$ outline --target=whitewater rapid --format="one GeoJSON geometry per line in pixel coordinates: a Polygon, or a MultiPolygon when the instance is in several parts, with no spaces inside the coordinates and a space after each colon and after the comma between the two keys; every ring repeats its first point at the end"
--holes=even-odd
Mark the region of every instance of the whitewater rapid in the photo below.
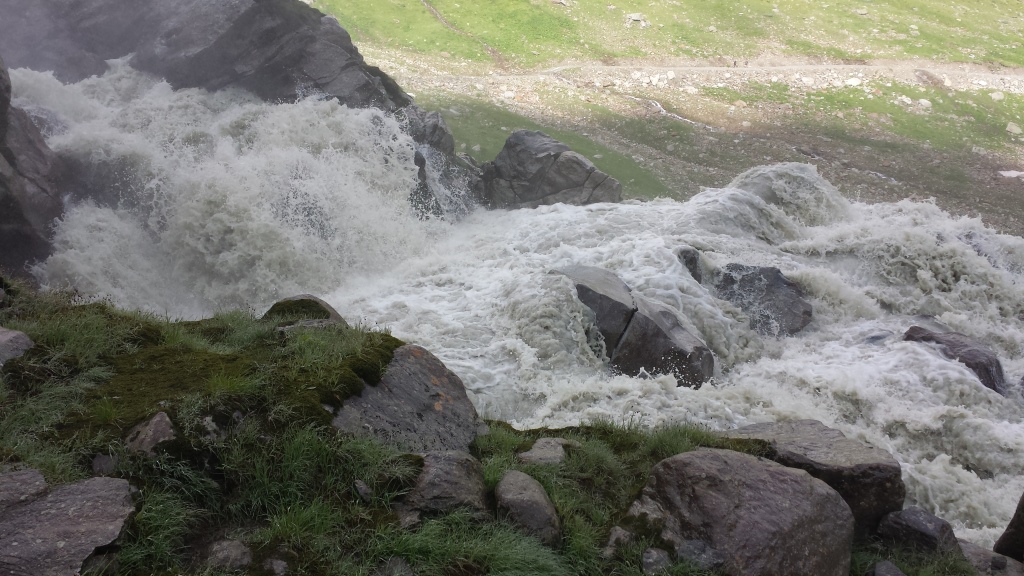
{"type": "Polygon", "coordinates": [[[1005,526],[1024,488],[1024,403],[1018,383],[1024,373],[1024,239],[995,233],[977,220],[949,215],[927,201],[867,205],[847,200],[809,165],[790,164],[752,169],[724,188],[707,190],[685,202],[663,200],[579,207],[560,205],[515,211],[476,211],[455,223],[417,217],[406,201],[416,181],[412,142],[393,118],[311,97],[295,104],[263,104],[242,93],[180,90],[114,62],[109,74],[65,87],[46,74],[14,69],[15,102],[44,118],[51,148],[87,164],[115,166],[120,201],[103,204],[69,198],[70,209],[55,231],[55,254],[34,271],[49,286],[70,284],[82,292],[173,317],[192,317],[246,305],[260,313],[277,297],[303,292],[321,294],[351,321],[390,329],[397,337],[429,348],[464,380],[479,411],[521,427],[566,426],[599,418],[646,424],[691,421],[722,430],[759,422],[809,417],[893,452],[903,467],[909,500],[951,521],[958,535],[989,547],[1005,526]],[[569,280],[551,270],[572,264],[599,266],[615,272],[635,291],[672,306],[716,354],[716,376],[699,390],[678,387],[671,376],[643,379],[610,374],[599,347],[587,339],[589,320],[569,280]],[[804,288],[815,310],[812,323],[793,338],[767,338],[750,331],[744,314],[694,281],[676,254],[686,246],[700,250],[706,269],[735,263],[777,267],[804,288]],[[901,334],[913,324],[939,324],[979,339],[997,351],[1012,392],[1005,398],[981,386],[973,372],[927,345],[901,341],[901,334]]]}

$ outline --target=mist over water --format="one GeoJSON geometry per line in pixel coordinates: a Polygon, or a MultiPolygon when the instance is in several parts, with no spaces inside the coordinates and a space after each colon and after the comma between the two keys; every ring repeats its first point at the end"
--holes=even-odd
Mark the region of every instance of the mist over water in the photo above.
{"type": "Polygon", "coordinates": [[[989,546],[1009,520],[1024,487],[1024,402],[1018,382],[1024,374],[1024,240],[986,229],[979,220],[947,215],[930,203],[861,204],[847,200],[808,165],[791,164],[751,169],[725,188],[708,190],[686,202],[666,200],[472,213],[456,223],[418,219],[406,200],[416,181],[412,142],[393,118],[312,98],[293,104],[262,104],[241,93],[173,92],[167,84],[116,63],[110,74],[65,87],[45,74],[12,70],[17,104],[48,108],[52,148],[87,162],[116,166],[129,183],[117,183],[119,205],[75,204],[56,230],[56,253],[36,271],[50,285],[70,284],[86,294],[107,296],[120,304],[189,318],[235,305],[263,309],[278,297],[305,291],[322,295],[351,321],[390,328],[396,336],[429,348],[463,379],[481,413],[524,427],[570,425],[597,418],[653,424],[691,420],[721,430],[758,422],[810,417],[893,452],[903,467],[909,500],[951,521],[958,535],[989,546]],[[716,378],[698,390],[679,388],[670,376],[642,379],[609,374],[601,343],[588,340],[588,318],[569,280],[550,271],[573,263],[600,266],[615,272],[634,290],[674,307],[716,354],[716,378]],[[707,271],[731,263],[779,267],[806,290],[815,312],[813,322],[794,338],[768,338],[750,331],[744,312],[716,297],[691,277],[676,255],[684,245],[699,249],[707,271]],[[934,322],[982,340],[999,354],[1012,392],[1007,399],[981,386],[973,372],[927,345],[900,340],[907,327],[934,322]]]}

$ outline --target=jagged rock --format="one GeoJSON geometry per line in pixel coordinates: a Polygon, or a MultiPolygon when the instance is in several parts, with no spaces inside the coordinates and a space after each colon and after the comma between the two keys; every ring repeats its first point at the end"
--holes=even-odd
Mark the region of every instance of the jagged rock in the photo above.
{"type": "Polygon", "coordinates": [[[617,202],[621,200],[621,183],[597,169],[588,159],[570,150],[568,146],[539,131],[517,130],[511,134],[494,161],[484,164],[481,184],[483,204],[495,208],[514,208],[535,207],[559,202],[579,205],[600,202],[617,202]]]}
{"type": "Polygon", "coordinates": [[[728,263],[716,284],[716,290],[719,297],[735,304],[750,316],[750,327],[761,334],[776,336],[791,335],[800,331],[810,323],[813,313],[811,304],[805,300],[803,290],[797,285],[784,276],[778,268],[749,266],[728,263]]]}
{"type": "Polygon", "coordinates": [[[993,548],[995,552],[1021,562],[1024,562],[1024,495],[1021,496],[1014,514],[1006,529],[996,542],[993,548]]]}
{"type": "Polygon", "coordinates": [[[425,144],[449,156],[455,156],[455,142],[452,133],[439,113],[435,111],[425,111],[413,105],[402,110],[406,119],[408,133],[413,137],[414,141],[420,144],[425,144]]]}
{"type": "Polygon", "coordinates": [[[482,465],[468,453],[460,451],[441,451],[423,453],[423,468],[418,477],[415,486],[406,497],[399,510],[403,525],[408,527],[418,524],[422,516],[445,514],[459,510],[467,511],[480,520],[490,519],[482,465]]]}
{"type": "Polygon", "coordinates": [[[34,342],[23,332],[12,330],[0,327],[0,366],[6,362],[21,356],[34,346],[34,342]]]}
{"type": "Polygon", "coordinates": [[[864,576],[906,576],[896,565],[889,561],[880,561],[873,566],[864,576]]]}
{"type": "Polygon", "coordinates": [[[150,456],[155,455],[155,450],[161,445],[173,441],[177,438],[174,426],[168,415],[164,412],[159,412],[149,419],[137,425],[131,429],[125,439],[127,448],[131,451],[143,453],[150,456]]]}
{"type": "Polygon", "coordinates": [[[913,548],[926,552],[947,552],[959,549],[957,540],[952,528],[947,521],[927,512],[919,507],[910,507],[898,512],[893,512],[885,516],[879,525],[878,530],[879,535],[889,540],[894,541],[904,546],[913,548]]]}
{"type": "MultiPolygon", "coordinates": [[[[308,294],[303,294],[280,300],[271,306],[262,318],[267,319],[277,317],[301,317],[313,321],[324,321],[328,324],[341,324],[348,327],[346,320],[329,304],[316,296],[308,294]]],[[[303,327],[315,327],[320,325],[306,322],[303,327]]]]}
{"type": "Polygon", "coordinates": [[[987,549],[964,540],[958,540],[961,551],[970,564],[975,568],[980,576],[988,575],[1009,576],[1024,576],[1024,563],[987,549]]]}
{"type": "Polygon", "coordinates": [[[517,458],[520,462],[532,464],[561,464],[566,458],[565,446],[571,446],[578,447],[580,443],[560,438],[540,438],[534,442],[533,446],[527,451],[518,454],[517,458]]]}
{"type": "Polygon", "coordinates": [[[39,496],[47,490],[47,484],[43,476],[37,469],[28,469],[0,474],[0,516],[6,509],[18,504],[26,502],[39,496]]]}
{"type": "Polygon", "coordinates": [[[829,485],[841,495],[853,512],[857,534],[867,534],[873,532],[884,515],[902,509],[906,491],[898,461],[887,451],[845,437],[842,432],[828,427],[815,419],[784,422],[755,424],[726,433],[727,437],[766,440],[774,453],[771,459],[785,466],[802,469],[829,485]]]}
{"type": "Polygon", "coordinates": [[[938,332],[919,326],[911,326],[904,335],[905,341],[933,343],[938,345],[944,356],[960,362],[965,365],[977,375],[984,386],[1006,396],[1007,390],[1003,370],[1000,362],[994,351],[980,342],[966,335],[954,332],[938,332]]]}
{"type": "Polygon", "coordinates": [[[595,314],[597,327],[603,338],[608,355],[611,356],[637,308],[629,287],[613,272],[594,266],[573,265],[556,271],[572,279],[576,288],[579,300],[595,314]]]}
{"type": "Polygon", "coordinates": [[[703,341],[681,325],[675,311],[667,306],[635,294],[633,298],[637,308],[611,357],[611,364],[627,375],[637,375],[643,371],[649,374],[673,374],[681,385],[698,388],[714,375],[714,357],[703,341]]]}
{"type": "Polygon", "coordinates": [[[338,411],[332,423],[336,428],[355,434],[367,434],[385,442],[393,443],[413,451],[466,450],[478,434],[486,433],[487,426],[479,417],[468,397],[462,381],[431,353],[420,346],[406,345],[395,350],[393,358],[380,382],[375,386],[366,386],[358,397],[348,398],[338,411]]]}
{"type": "Polygon", "coordinates": [[[699,283],[703,283],[703,270],[701,264],[701,256],[699,251],[691,247],[682,247],[677,252],[677,256],[680,261],[689,272],[695,281],[699,283]]]}
{"type": "Polygon", "coordinates": [[[555,507],[543,487],[538,481],[526,474],[515,470],[508,470],[495,488],[495,496],[499,518],[506,518],[525,533],[536,537],[547,546],[556,547],[561,540],[561,526],[555,507]]]}
{"type": "Polygon", "coordinates": [[[83,564],[97,548],[112,544],[121,533],[127,520],[134,511],[127,480],[111,478],[92,478],[75,483],[57,487],[44,496],[13,505],[0,512],[0,573],[39,576],[71,576],[79,573],[83,564]]]}
{"type": "Polygon", "coordinates": [[[658,574],[666,571],[671,567],[672,563],[671,557],[667,551],[657,548],[647,548],[642,554],[641,559],[643,574],[658,574]]]}
{"type": "Polygon", "coordinates": [[[237,540],[225,539],[213,543],[207,548],[205,562],[206,566],[210,568],[231,571],[244,569],[252,563],[252,553],[246,545],[237,540]]]}
{"type": "Polygon", "coordinates": [[[737,452],[713,449],[699,449],[665,459],[655,466],[641,496],[629,508],[625,521],[674,550],[693,540],[703,541],[724,557],[723,573],[732,576],[783,576],[797,574],[814,574],[818,576],[847,576],[850,566],[854,524],[849,507],[834,490],[805,472],[737,452]]]}

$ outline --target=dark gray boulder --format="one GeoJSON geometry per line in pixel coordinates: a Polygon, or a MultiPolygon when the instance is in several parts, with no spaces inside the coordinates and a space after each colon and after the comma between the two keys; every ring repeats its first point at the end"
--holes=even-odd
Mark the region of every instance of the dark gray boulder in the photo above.
{"type": "Polygon", "coordinates": [[[494,489],[498,519],[505,519],[525,533],[536,537],[547,546],[557,547],[561,539],[561,525],[554,505],[541,484],[529,475],[515,470],[508,470],[494,489]]]}
{"type": "Polygon", "coordinates": [[[487,206],[495,208],[521,208],[560,203],[581,205],[599,202],[617,202],[621,200],[621,183],[597,169],[588,159],[570,150],[568,146],[539,131],[518,130],[511,134],[494,161],[483,164],[481,180],[481,201],[487,206]]]}
{"type": "Polygon", "coordinates": [[[970,564],[976,569],[979,575],[986,575],[990,574],[1002,576],[1024,576],[1024,564],[1019,561],[961,539],[959,543],[961,551],[970,564]]]}
{"type": "MultiPolygon", "coordinates": [[[[71,576],[80,572],[84,563],[97,549],[114,543],[121,533],[127,521],[134,511],[128,482],[122,479],[106,478],[92,478],[75,483],[57,487],[45,495],[10,506],[0,512],[0,573],[7,574],[41,576],[71,576]]],[[[0,475],[0,484],[5,479],[0,475]]]]}
{"type": "Polygon", "coordinates": [[[714,375],[714,355],[703,341],[681,325],[675,311],[666,305],[634,294],[637,310],[611,356],[611,364],[625,374],[635,375],[645,372],[649,374],[673,374],[681,385],[698,388],[714,375]]]}
{"type": "Polygon", "coordinates": [[[699,283],[703,283],[703,269],[701,263],[701,256],[699,251],[691,247],[688,246],[678,249],[676,253],[678,258],[691,275],[694,280],[699,283]]]}
{"type": "Polygon", "coordinates": [[[1020,562],[1024,562],[1024,494],[1018,503],[1014,514],[1006,529],[996,542],[992,551],[1011,558],[1020,562]]]}
{"type": "Polygon", "coordinates": [[[848,506],[833,489],[806,473],[745,454],[724,450],[699,449],[663,460],[655,466],[641,496],[630,506],[625,519],[637,532],[655,538],[667,548],[675,550],[694,540],[702,541],[725,559],[721,571],[730,576],[789,576],[795,574],[814,574],[818,576],[846,576],[849,571],[854,528],[853,518],[848,506]]]}
{"type": "Polygon", "coordinates": [[[944,553],[959,550],[959,544],[951,526],[948,522],[918,507],[910,507],[906,509],[886,515],[879,524],[878,533],[883,538],[909,548],[931,553],[935,552],[944,553]]]}
{"type": "Polygon", "coordinates": [[[613,272],[594,266],[573,265],[556,271],[572,279],[575,286],[579,300],[595,314],[597,327],[604,341],[607,353],[610,357],[637,309],[630,288],[613,272]]]}
{"type": "Polygon", "coordinates": [[[902,509],[906,491],[898,461],[887,451],[845,437],[842,432],[828,427],[815,419],[785,422],[756,424],[725,433],[729,437],[761,440],[767,442],[773,453],[769,458],[783,465],[804,470],[827,484],[839,493],[850,507],[855,520],[857,534],[864,535],[874,532],[883,516],[902,509]]]}
{"type": "Polygon", "coordinates": [[[8,361],[19,357],[23,355],[34,346],[33,342],[25,333],[0,327],[0,366],[8,361]]]}
{"type": "Polygon", "coordinates": [[[461,510],[468,512],[475,518],[482,520],[491,519],[488,504],[482,464],[465,451],[437,451],[422,454],[423,466],[414,486],[399,507],[398,511],[403,526],[409,527],[417,525],[423,516],[431,516],[445,514],[461,510]]]}
{"type": "Polygon", "coordinates": [[[1000,394],[1005,396],[1008,392],[1001,363],[993,350],[979,341],[960,333],[954,332],[938,332],[919,326],[911,326],[904,335],[904,341],[932,343],[937,344],[943,355],[950,359],[955,360],[965,365],[977,375],[982,385],[1000,394]]]}
{"type": "Polygon", "coordinates": [[[347,398],[331,423],[337,428],[355,434],[365,434],[412,451],[466,450],[477,435],[487,431],[486,424],[481,420],[469,399],[461,379],[445,367],[443,363],[427,350],[419,346],[405,345],[396,349],[383,377],[377,385],[364,387],[359,397],[347,398]]]}
{"type": "Polygon", "coordinates": [[[749,266],[732,263],[727,265],[716,282],[716,290],[719,297],[740,307],[750,318],[750,327],[761,334],[776,336],[792,335],[803,329],[812,320],[813,312],[811,304],[805,300],[803,290],[797,285],[784,276],[778,268],[749,266]]]}

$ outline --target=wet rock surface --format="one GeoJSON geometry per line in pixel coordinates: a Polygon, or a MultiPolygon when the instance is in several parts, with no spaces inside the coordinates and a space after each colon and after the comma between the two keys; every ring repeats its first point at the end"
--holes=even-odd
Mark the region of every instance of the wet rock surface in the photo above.
{"type": "Polygon", "coordinates": [[[1020,562],[1024,562],[1024,494],[1018,503],[1014,514],[1005,530],[996,542],[993,548],[994,552],[1004,555],[1020,562]]]}
{"type": "Polygon", "coordinates": [[[854,525],[850,509],[838,494],[824,483],[806,473],[748,455],[725,450],[700,449],[665,459],[655,466],[640,498],[633,503],[625,520],[675,550],[699,539],[724,558],[722,572],[734,576],[813,574],[824,576],[845,576],[849,571],[854,525]]]}
{"type": "Polygon", "coordinates": [[[769,458],[783,465],[804,470],[827,484],[839,493],[850,507],[855,519],[857,532],[861,534],[872,533],[885,515],[902,509],[906,491],[901,475],[901,467],[894,457],[886,451],[846,437],[839,431],[828,427],[816,420],[799,420],[786,422],[754,424],[729,432],[726,437],[765,440],[774,453],[769,458]]]}
{"type": "Polygon", "coordinates": [[[918,326],[911,326],[904,335],[904,340],[937,344],[941,351],[946,357],[964,364],[976,374],[983,385],[1005,396],[1008,392],[1001,363],[993,350],[982,343],[966,335],[954,332],[939,332],[918,326]]]}
{"type": "Polygon", "coordinates": [[[461,379],[445,367],[443,363],[427,350],[416,345],[405,345],[395,350],[393,358],[380,382],[375,386],[366,386],[358,397],[348,398],[331,423],[337,428],[355,434],[367,435],[412,451],[466,450],[478,434],[486,433],[486,425],[480,418],[468,397],[461,379]]]}
{"type": "Polygon", "coordinates": [[[613,353],[621,337],[637,309],[630,288],[614,273],[605,269],[592,266],[574,265],[556,271],[572,279],[575,286],[579,300],[595,314],[598,330],[602,336],[609,356],[613,353]]]}
{"type": "Polygon", "coordinates": [[[625,374],[635,376],[643,371],[649,374],[673,374],[682,386],[697,388],[714,375],[714,356],[705,343],[682,325],[675,311],[665,305],[634,294],[637,309],[611,357],[611,364],[625,374]]]}
{"type": "Polygon", "coordinates": [[[803,290],[796,284],[784,276],[779,268],[750,266],[733,263],[726,265],[717,282],[716,289],[718,296],[740,307],[750,318],[750,327],[762,335],[787,336],[797,333],[812,321],[813,309],[810,303],[806,301],[803,290]]]}

